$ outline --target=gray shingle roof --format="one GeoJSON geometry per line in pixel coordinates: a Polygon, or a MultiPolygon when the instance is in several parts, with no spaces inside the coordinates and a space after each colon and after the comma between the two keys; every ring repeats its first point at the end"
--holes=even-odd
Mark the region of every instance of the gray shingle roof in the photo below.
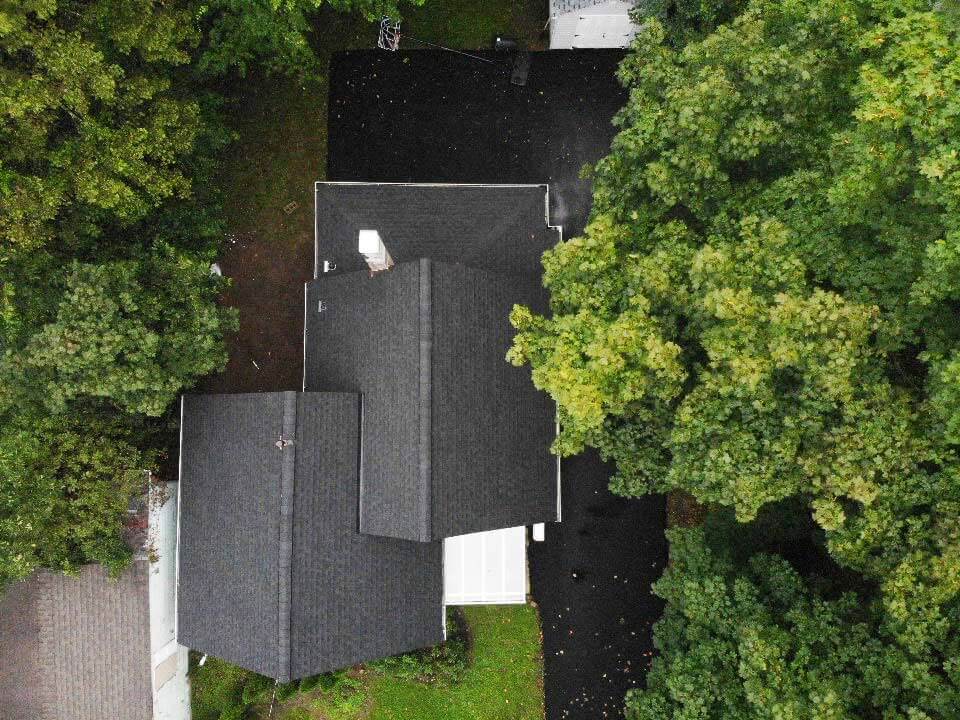
{"type": "Polygon", "coordinates": [[[546,185],[514,186],[318,183],[316,187],[316,256],[320,265],[324,259],[336,262],[338,271],[365,270],[363,258],[357,253],[357,234],[360,229],[378,229],[394,260],[398,263],[426,258],[446,262],[457,262],[475,268],[540,278],[542,271],[540,256],[560,240],[559,230],[546,226],[546,185]]]}
{"type": "Polygon", "coordinates": [[[287,393],[187,396],[183,400],[178,598],[178,641],[185,645],[283,681],[323,672],[375,658],[434,644],[442,640],[442,557],[439,543],[424,544],[364,536],[357,532],[359,397],[352,393],[287,393]]]}
{"type": "Polygon", "coordinates": [[[507,317],[514,302],[543,309],[543,291],[537,279],[425,259],[401,264],[371,278],[366,271],[325,276],[308,284],[305,336],[305,389],[355,391],[363,394],[363,460],[361,470],[360,529],[365,533],[423,541],[556,519],[556,464],[549,450],[555,430],[553,404],[531,384],[528,369],[511,367],[504,358],[514,336],[507,317]]]}
{"type": "Polygon", "coordinates": [[[84,566],[76,578],[43,571],[9,589],[0,604],[0,720],[149,720],[153,717],[149,628],[148,561],[138,559],[118,580],[112,580],[100,566],[84,566]]]}

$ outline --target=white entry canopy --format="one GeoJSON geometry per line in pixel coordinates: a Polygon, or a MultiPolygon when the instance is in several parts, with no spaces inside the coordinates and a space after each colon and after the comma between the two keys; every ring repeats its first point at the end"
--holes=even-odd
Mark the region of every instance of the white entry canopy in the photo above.
{"type": "Polygon", "coordinates": [[[526,528],[522,526],[452,537],[444,539],[444,604],[449,605],[500,604],[525,604],[527,595],[526,528]]]}

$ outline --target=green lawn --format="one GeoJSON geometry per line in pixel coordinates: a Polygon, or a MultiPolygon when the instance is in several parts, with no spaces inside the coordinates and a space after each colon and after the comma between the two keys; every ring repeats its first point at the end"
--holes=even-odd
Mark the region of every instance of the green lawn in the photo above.
{"type": "MultiPolygon", "coordinates": [[[[488,0],[481,2],[452,2],[441,0],[427,0],[425,6],[406,10],[401,25],[402,31],[413,37],[455,48],[474,49],[488,47],[497,33],[522,41],[528,47],[539,49],[543,46],[540,34],[544,27],[547,15],[546,0],[539,2],[522,1],[488,0]]],[[[403,49],[416,49],[417,44],[412,40],[400,41],[403,49]]]]}
{"type": "Polygon", "coordinates": [[[479,606],[466,608],[465,612],[473,637],[472,662],[462,681],[449,687],[423,684],[412,680],[403,680],[376,672],[357,673],[351,687],[331,692],[317,690],[295,696],[273,709],[276,720],[453,720],[543,720],[544,706],[540,627],[537,610],[530,606],[479,606]]]}
{"type": "MultiPolygon", "coordinates": [[[[538,612],[533,606],[477,606],[464,609],[472,640],[469,665],[459,682],[449,685],[401,679],[385,671],[359,667],[305,690],[297,691],[297,684],[282,686],[273,707],[272,719],[281,720],[544,720],[544,705],[541,636],[538,612]]],[[[191,666],[193,720],[240,720],[244,718],[262,720],[269,718],[274,682],[211,657],[202,668],[197,666],[198,656],[193,653],[191,666]]]]}
{"type": "Polygon", "coordinates": [[[241,708],[243,703],[243,691],[245,684],[255,677],[252,673],[211,657],[201,668],[198,664],[199,655],[191,652],[191,707],[193,720],[218,720],[232,708],[241,708]]]}

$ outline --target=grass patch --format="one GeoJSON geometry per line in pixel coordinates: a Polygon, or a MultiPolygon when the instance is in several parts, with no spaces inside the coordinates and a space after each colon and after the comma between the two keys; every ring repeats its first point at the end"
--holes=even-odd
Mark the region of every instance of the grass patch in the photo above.
{"type": "MultiPolygon", "coordinates": [[[[381,662],[278,686],[272,716],[269,710],[274,691],[273,681],[211,657],[199,668],[197,653],[191,653],[192,711],[195,720],[327,720],[544,720],[542,644],[538,612],[533,606],[476,606],[463,609],[467,627],[461,637],[469,636],[469,660],[462,668],[458,663],[455,674],[436,672],[426,675],[402,671],[403,662],[381,662]]],[[[431,667],[421,656],[416,662],[417,667],[431,667]]]]}
{"type": "Polygon", "coordinates": [[[230,712],[232,708],[243,708],[243,689],[254,675],[247,671],[210,656],[203,666],[199,666],[199,654],[190,652],[191,707],[193,720],[219,720],[223,714],[230,712]]]}
{"type": "MultiPolygon", "coordinates": [[[[542,33],[548,13],[546,0],[533,1],[486,0],[482,2],[446,2],[442,0],[429,0],[424,6],[407,10],[403,17],[402,29],[417,38],[455,48],[474,49],[490,47],[495,36],[499,34],[516,39],[532,48],[542,48],[542,33]]],[[[410,40],[405,46],[401,40],[402,47],[413,49],[418,45],[410,40]]]]}
{"type": "MultiPolygon", "coordinates": [[[[546,45],[545,25],[548,15],[547,0],[486,0],[479,2],[464,0],[428,0],[423,7],[406,6],[402,8],[401,30],[419,39],[457,49],[490,48],[496,35],[514,38],[530,49],[544,49],[546,45]]],[[[379,23],[370,23],[357,14],[338,13],[325,5],[318,14],[311,43],[318,55],[322,57],[338,50],[375,48],[379,23]]],[[[401,48],[406,51],[424,47],[412,40],[401,40],[401,48]]]]}
{"type": "Polygon", "coordinates": [[[543,678],[539,618],[536,610],[529,606],[510,606],[500,607],[478,606],[465,609],[473,640],[473,656],[471,666],[460,683],[449,687],[424,686],[387,676],[376,678],[370,689],[372,704],[370,720],[407,720],[441,718],[449,720],[464,720],[482,718],[496,718],[504,720],[525,720],[542,719],[544,715],[543,678]]]}
{"type": "Polygon", "coordinates": [[[441,720],[541,720],[544,716],[543,680],[540,626],[536,609],[530,606],[478,606],[465,608],[465,614],[472,638],[472,656],[470,665],[456,684],[425,683],[377,670],[367,670],[350,674],[350,682],[329,691],[318,690],[298,695],[274,708],[274,717],[280,720],[441,720]]]}

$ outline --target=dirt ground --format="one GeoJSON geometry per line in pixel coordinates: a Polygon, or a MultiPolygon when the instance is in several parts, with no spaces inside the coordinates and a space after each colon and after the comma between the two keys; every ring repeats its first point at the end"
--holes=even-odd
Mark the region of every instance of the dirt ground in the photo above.
{"type": "Polygon", "coordinates": [[[326,153],[326,85],[321,81],[303,85],[290,80],[253,78],[245,83],[231,110],[239,137],[224,160],[223,172],[229,233],[226,250],[220,262],[224,274],[233,282],[220,301],[240,310],[240,329],[228,339],[230,360],[225,371],[204,381],[204,392],[246,392],[302,389],[303,284],[313,276],[313,183],[323,177],[326,153]]]}

